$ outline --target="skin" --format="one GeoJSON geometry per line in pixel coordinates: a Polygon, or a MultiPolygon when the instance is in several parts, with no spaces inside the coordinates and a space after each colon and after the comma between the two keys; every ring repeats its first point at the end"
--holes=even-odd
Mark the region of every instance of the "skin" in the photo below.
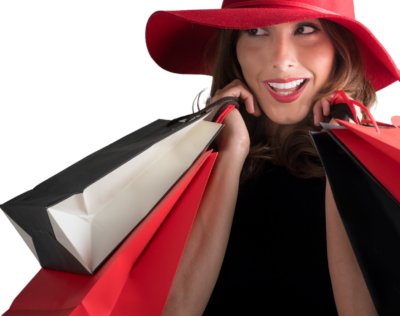
{"type": "Polygon", "coordinates": [[[263,111],[275,124],[292,125],[301,122],[309,112],[311,99],[322,87],[327,81],[334,63],[335,49],[328,36],[323,30],[318,18],[273,26],[263,29],[257,29],[256,36],[249,32],[241,32],[237,44],[237,56],[243,72],[244,78],[263,111]],[[290,103],[281,103],[274,99],[264,85],[262,81],[278,78],[286,79],[294,77],[307,77],[308,81],[306,88],[298,99],[290,103]]]}

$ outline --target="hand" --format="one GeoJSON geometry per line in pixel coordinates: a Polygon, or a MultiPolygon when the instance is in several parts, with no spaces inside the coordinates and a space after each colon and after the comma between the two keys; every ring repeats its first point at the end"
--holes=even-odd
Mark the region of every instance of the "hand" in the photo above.
{"type": "MultiPolygon", "coordinates": [[[[339,124],[335,119],[330,116],[330,103],[333,98],[334,94],[332,94],[317,101],[313,108],[314,118],[314,122],[316,126],[320,126],[320,122],[323,122],[335,125],[339,125],[339,124]]],[[[357,114],[357,117],[361,120],[362,116],[361,109],[357,106],[355,106],[357,114]]],[[[353,99],[351,97],[346,94],[349,98],[349,99],[353,99]]],[[[355,123],[351,118],[350,121],[351,122],[355,123]]]]}
{"type": "MultiPolygon", "coordinates": [[[[249,135],[243,119],[238,110],[235,109],[228,114],[223,123],[225,125],[217,137],[216,141],[219,151],[224,150],[239,150],[247,156],[250,144],[249,135]]],[[[244,101],[247,112],[256,116],[260,116],[261,112],[255,98],[249,90],[240,80],[236,79],[222,89],[218,90],[217,91],[210,101],[208,105],[224,97],[229,97],[231,96],[236,97],[244,101]]],[[[207,119],[211,121],[214,115],[222,105],[217,106],[213,112],[207,119]]]]}

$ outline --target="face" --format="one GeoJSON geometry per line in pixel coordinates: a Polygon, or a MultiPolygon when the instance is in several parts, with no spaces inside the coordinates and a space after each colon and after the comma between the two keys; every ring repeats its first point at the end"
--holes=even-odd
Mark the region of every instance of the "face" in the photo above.
{"type": "Polygon", "coordinates": [[[276,25],[261,29],[254,29],[240,32],[237,44],[237,56],[243,72],[244,77],[263,111],[273,122],[284,125],[298,123],[306,117],[311,107],[311,101],[313,97],[327,81],[334,65],[335,50],[333,45],[318,19],[311,19],[276,25]]]}

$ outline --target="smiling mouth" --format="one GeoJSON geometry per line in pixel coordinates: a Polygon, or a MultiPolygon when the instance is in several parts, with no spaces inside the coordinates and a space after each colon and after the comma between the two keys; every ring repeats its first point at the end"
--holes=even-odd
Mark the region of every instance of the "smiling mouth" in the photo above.
{"type": "Polygon", "coordinates": [[[266,82],[271,89],[272,90],[277,93],[281,95],[286,96],[294,93],[300,90],[309,79],[298,79],[300,80],[295,80],[291,82],[287,83],[282,83],[266,82]]]}

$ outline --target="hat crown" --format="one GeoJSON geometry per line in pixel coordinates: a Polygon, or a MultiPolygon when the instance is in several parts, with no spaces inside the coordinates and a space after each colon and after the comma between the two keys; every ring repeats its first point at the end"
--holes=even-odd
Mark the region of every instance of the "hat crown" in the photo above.
{"type": "Polygon", "coordinates": [[[328,11],[344,16],[355,19],[354,6],[353,0],[281,0],[283,1],[275,0],[224,0],[221,8],[232,8],[237,7],[244,8],[272,6],[288,6],[301,7],[309,9],[313,9],[317,11],[328,11]]]}

